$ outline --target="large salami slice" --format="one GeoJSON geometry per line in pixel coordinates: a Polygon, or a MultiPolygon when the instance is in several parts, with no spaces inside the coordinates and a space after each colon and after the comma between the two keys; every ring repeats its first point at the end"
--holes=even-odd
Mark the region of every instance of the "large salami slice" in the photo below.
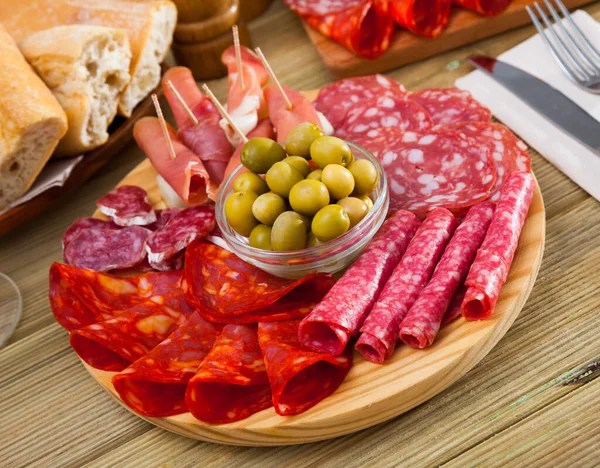
{"type": "Polygon", "coordinates": [[[497,179],[492,191],[490,199],[493,201],[498,201],[500,194],[500,190],[505,180],[514,172],[520,171],[525,172],[529,172],[531,168],[531,163],[527,146],[515,136],[513,132],[502,124],[487,122],[464,122],[446,126],[446,128],[450,128],[458,131],[479,142],[480,144],[488,146],[497,170],[497,179]]]}
{"type": "Polygon", "coordinates": [[[480,144],[453,130],[437,129],[422,133],[410,132],[400,133],[394,128],[373,130],[377,135],[367,147],[377,156],[385,169],[390,187],[390,210],[404,209],[415,212],[425,212],[437,207],[443,207],[454,211],[470,207],[488,198],[496,180],[496,170],[486,145],[480,144]]]}
{"type": "Polygon", "coordinates": [[[116,188],[101,198],[97,202],[97,206],[101,213],[111,218],[115,224],[121,226],[148,225],[156,221],[156,215],[148,200],[146,191],[139,187],[129,185],[125,185],[116,188]]]}
{"type": "MultiPolygon", "coordinates": [[[[388,0],[364,0],[360,2],[351,1],[347,3],[350,7],[339,10],[334,8],[332,12],[327,12],[323,14],[305,14],[309,11],[305,7],[305,2],[296,0],[286,0],[285,3],[294,11],[303,18],[306,23],[319,31],[324,35],[340,43],[350,50],[368,59],[375,59],[385,52],[389,46],[393,33],[394,27],[393,20],[390,14],[388,0]]],[[[323,2],[324,8],[329,9],[328,2],[323,2]]]]}
{"type": "MultiPolygon", "coordinates": [[[[329,288],[332,283],[330,275],[322,274],[313,274],[296,281],[281,278],[271,275],[256,267],[245,262],[231,252],[215,245],[204,242],[195,242],[187,249],[185,262],[186,294],[189,303],[208,317],[221,319],[216,321],[227,322],[235,317],[257,311],[264,315],[266,307],[275,304],[270,310],[276,312],[287,303],[297,306],[299,302],[307,307],[310,303],[305,300],[309,292],[316,287],[320,289],[319,282],[325,282],[329,288]],[[306,286],[294,294],[289,294],[302,285],[306,286]]],[[[302,316],[310,311],[304,310],[302,316]]]]}
{"type": "Polygon", "coordinates": [[[450,15],[451,5],[451,0],[391,0],[391,13],[395,22],[399,25],[420,36],[431,38],[439,36],[444,30],[448,24],[450,15]]]}
{"type": "Polygon", "coordinates": [[[507,8],[511,1],[512,0],[452,0],[453,3],[464,8],[472,10],[480,14],[487,16],[493,16],[497,15],[501,13],[507,8]]]}
{"type": "Polygon", "coordinates": [[[113,222],[91,217],[79,218],[64,232],[62,239],[62,243],[63,255],[67,245],[82,232],[89,229],[120,229],[120,227],[113,222]]]}
{"type": "Polygon", "coordinates": [[[440,125],[469,121],[473,121],[490,122],[492,114],[490,110],[474,99],[468,91],[451,88],[443,88],[439,89],[427,89],[411,94],[409,98],[424,107],[430,114],[435,124],[440,125]]]}
{"type": "Polygon", "coordinates": [[[125,404],[138,413],[150,417],[163,417],[188,412],[185,402],[185,395],[187,384],[213,346],[223,326],[205,321],[196,311],[188,318],[187,322],[178,328],[166,339],[144,356],[113,377],[112,381],[116,390],[125,404]]]}
{"type": "Polygon", "coordinates": [[[422,223],[409,245],[405,254],[388,281],[360,330],[361,334],[355,348],[368,360],[377,363],[381,363],[392,355],[398,338],[399,325],[402,321],[431,276],[436,265],[453,233],[457,226],[457,222],[453,215],[447,210],[440,208],[432,211],[422,223]]]}
{"type": "Polygon", "coordinates": [[[345,273],[325,297],[301,323],[299,329],[299,339],[302,344],[317,351],[338,355],[342,353],[351,337],[357,335],[359,330],[385,284],[400,261],[420,223],[419,219],[413,214],[399,209],[383,226],[360,256],[345,273]]]}
{"type": "Polygon", "coordinates": [[[222,424],[241,420],[257,412],[272,406],[272,398],[264,361],[259,346],[256,325],[226,325],[209,353],[188,385],[186,396],[186,404],[193,416],[204,422],[212,424],[222,424]]]}
{"type": "Polygon", "coordinates": [[[518,243],[519,237],[533,197],[535,186],[533,176],[527,172],[514,172],[503,185],[494,215],[483,243],[479,250],[465,282],[467,289],[462,307],[462,314],[468,320],[479,320],[487,318],[492,314],[500,293],[502,286],[506,281],[518,243]]]}
{"type": "Polygon", "coordinates": [[[485,202],[471,208],[463,221],[456,231],[441,258],[430,281],[422,291],[402,322],[400,326],[399,338],[406,344],[413,347],[422,348],[430,346],[434,341],[446,313],[455,294],[464,281],[478,250],[482,243],[493,215],[495,206],[492,202],[485,202]]]}
{"type": "Polygon", "coordinates": [[[131,226],[118,230],[101,228],[97,229],[87,229],[80,232],[77,237],[71,240],[64,251],[64,259],[67,264],[100,272],[131,268],[141,263],[146,257],[146,241],[152,233],[149,229],[139,226],[131,226]]]}
{"type": "Polygon", "coordinates": [[[185,209],[175,215],[167,224],[156,231],[149,237],[146,248],[148,253],[148,258],[150,265],[160,270],[164,269],[165,262],[187,247],[194,240],[203,238],[211,232],[215,226],[215,215],[213,206],[199,206],[185,209]]]}
{"type": "Polygon", "coordinates": [[[341,384],[350,370],[352,363],[352,348],[348,346],[344,354],[336,357],[326,354],[318,353],[307,349],[298,342],[298,333],[299,319],[281,322],[259,323],[258,328],[258,337],[260,346],[264,359],[272,393],[274,407],[277,413],[283,416],[293,415],[302,413],[333,393],[341,384]]]}
{"type": "Polygon", "coordinates": [[[378,97],[407,97],[407,93],[404,87],[397,82],[383,75],[378,74],[374,75],[343,79],[320,89],[318,96],[314,103],[315,109],[324,114],[334,128],[335,129],[339,128],[345,120],[347,111],[351,108],[365,101],[378,97]]]}
{"type": "Polygon", "coordinates": [[[463,284],[458,290],[453,298],[443,319],[441,325],[442,328],[456,319],[462,316],[461,308],[466,292],[466,288],[463,284]]]}

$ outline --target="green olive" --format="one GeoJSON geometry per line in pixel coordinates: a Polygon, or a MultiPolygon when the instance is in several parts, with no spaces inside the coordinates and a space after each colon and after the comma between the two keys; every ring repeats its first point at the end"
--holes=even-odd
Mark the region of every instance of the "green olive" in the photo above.
{"type": "Polygon", "coordinates": [[[375,188],[378,181],[378,176],[374,165],[369,161],[365,159],[360,160],[355,160],[352,164],[348,166],[348,170],[352,173],[355,181],[355,193],[359,195],[369,195],[375,188]]]}
{"type": "Polygon", "coordinates": [[[354,197],[347,197],[342,199],[337,202],[338,205],[342,206],[348,215],[350,220],[350,228],[355,226],[366,216],[369,211],[369,209],[364,201],[354,197]]]}
{"type": "Polygon", "coordinates": [[[320,169],[316,169],[308,174],[307,179],[316,180],[321,180],[322,172],[322,170],[320,169]]]}
{"type": "Polygon", "coordinates": [[[307,160],[302,157],[298,156],[289,156],[282,161],[291,165],[297,169],[301,173],[304,178],[310,173],[310,168],[307,160]]]}
{"type": "Polygon", "coordinates": [[[367,195],[360,195],[362,196],[357,196],[355,197],[362,201],[366,204],[369,211],[373,208],[374,204],[371,198],[367,195]]]}
{"type": "Polygon", "coordinates": [[[250,234],[249,239],[249,244],[250,246],[264,250],[273,250],[271,242],[271,234],[272,228],[263,224],[259,224],[254,228],[250,234]]]}
{"type": "Polygon", "coordinates": [[[320,242],[328,242],[342,235],[348,231],[350,227],[350,220],[348,215],[342,206],[338,205],[328,205],[320,210],[313,219],[311,227],[313,233],[320,242]]]}
{"type": "Polygon", "coordinates": [[[250,172],[246,172],[241,174],[235,179],[233,184],[233,188],[235,192],[244,192],[249,191],[257,193],[259,195],[263,194],[269,191],[268,187],[265,181],[258,175],[254,173],[250,172]]]}
{"type": "Polygon", "coordinates": [[[293,186],[297,183],[304,179],[301,173],[293,166],[284,162],[277,162],[269,169],[266,175],[266,182],[271,191],[285,198],[287,198],[293,186]]]}
{"type": "Polygon", "coordinates": [[[310,148],[310,153],[312,160],[316,163],[319,168],[324,169],[327,165],[334,164],[341,165],[345,167],[351,164],[354,160],[354,158],[350,148],[347,143],[337,137],[329,136],[323,136],[314,141],[310,148]]]}
{"type": "Polygon", "coordinates": [[[255,201],[252,207],[252,212],[255,218],[260,222],[271,227],[279,215],[287,209],[285,201],[282,197],[272,192],[268,192],[258,197],[255,201]]]}
{"type": "Polygon", "coordinates": [[[291,155],[296,155],[307,159],[310,155],[310,146],[319,137],[323,136],[323,132],[316,124],[309,122],[305,122],[292,129],[288,135],[286,143],[286,150],[291,155]]]}
{"type": "Polygon", "coordinates": [[[309,232],[308,235],[307,239],[307,243],[306,247],[309,248],[315,247],[316,246],[321,245],[321,243],[312,232],[309,232]]]}
{"type": "Polygon", "coordinates": [[[304,217],[292,211],[288,211],[281,214],[276,220],[272,228],[271,235],[271,243],[274,251],[287,251],[300,250],[305,248],[307,240],[307,236],[306,221],[304,217]]]}
{"type": "Polygon", "coordinates": [[[327,187],[322,182],[315,180],[303,180],[296,184],[290,192],[289,197],[290,204],[293,210],[305,216],[313,216],[322,208],[330,203],[330,196],[327,187]]]}
{"type": "Polygon", "coordinates": [[[354,189],[355,183],[353,176],[348,169],[339,165],[331,164],[324,168],[322,173],[321,180],[326,186],[332,198],[338,200],[346,197],[350,195],[354,189]]]}
{"type": "Polygon", "coordinates": [[[233,229],[241,235],[247,237],[258,223],[258,222],[254,217],[252,211],[253,204],[258,197],[257,193],[251,192],[234,192],[227,197],[225,204],[225,215],[227,220],[233,229]]]}
{"type": "Polygon", "coordinates": [[[241,152],[240,159],[242,164],[253,172],[259,174],[266,173],[275,163],[283,160],[286,156],[285,149],[275,141],[268,138],[260,137],[256,137],[249,140],[244,145],[241,152]]]}

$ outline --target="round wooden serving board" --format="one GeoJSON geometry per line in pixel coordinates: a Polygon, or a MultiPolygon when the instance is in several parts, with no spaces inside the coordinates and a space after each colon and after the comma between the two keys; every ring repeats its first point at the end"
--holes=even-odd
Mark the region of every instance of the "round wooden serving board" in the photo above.
{"type": "MultiPolygon", "coordinates": [[[[196,420],[190,413],[164,418],[143,418],[158,426],[188,437],[217,443],[252,446],[271,446],[307,443],[336,437],[361,430],[396,417],[433,397],[455,382],[481,361],[509,329],[523,307],[533,287],[542,259],[545,240],[545,211],[539,185],[536,190],[519,242],[508,280],[503,287],[493,317],[479,322],[467,322],[462,317],[443,328],[432,346],[424,350],[417,350],[404,345],[399,346],[390,360],[383,365],[377,365],[364,360],[356,352],[354,366],[345,381],[335,393],[301,415],[289,417],[279,416],[270,408],[239,422],[223,425],[209,425],[196,420]]],[[[149,161],[145,160],[119,183],[139,186],[148,191],[150,202],[157,208],[164,208],[155,179],[156,173],[149,161]]],[[[123,404],[110,381],[114,373],[94,369],[85,365],[91,375],[110,395],[123,404]]]]}

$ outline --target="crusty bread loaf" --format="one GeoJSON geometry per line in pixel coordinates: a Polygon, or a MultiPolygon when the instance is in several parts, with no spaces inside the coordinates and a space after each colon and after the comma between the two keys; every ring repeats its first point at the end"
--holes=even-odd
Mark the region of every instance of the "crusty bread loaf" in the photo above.
{"type": "Polygon", "coordinates": [[[68,129],[66,115],[54,96],[25,60],[17,46],[0,24],[0,210],[21,197],[30,187],[50,157],[58,142],[68,129]]]}
{"type": "Polygon", "coordinates": [[[128,0],[0,0],[0,21],[15,40],[20,41],[33,33],[56,26],[71,24],[91,24],[124,29],[128,34],[132,52],[132,59],[130,68],[131,80],[121,96],[119,106],[119,114],[130,117],[134,107],[160,82],[160,63],[165,57],[171,43],[176,21],[177,12],[174,4],[169,0],[154,0],[150,1],[128,0]]]}
{"type": "Polygon", "coordinates": [[[125,32],[119,29],[88,25],[69,25],[55,27],[32,34],[19,43],[21,52],[57,98],[67,115],[68,121],[68,130],[55,151],[55,156],[72,156],[94,149],[107,141],[109,136],[107,129],[116,114],[120,94],[130,80],[129,69],[131,54],[128,38],[125,32]]]}

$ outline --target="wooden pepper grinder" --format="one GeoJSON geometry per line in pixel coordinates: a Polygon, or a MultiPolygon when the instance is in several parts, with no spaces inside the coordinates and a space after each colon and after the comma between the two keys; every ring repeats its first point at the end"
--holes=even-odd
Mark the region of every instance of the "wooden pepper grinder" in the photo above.
{"type": "Polygon", "coordinates": [[[174,0],[178,9],[178,22],[175,31],[172,49],[178,63],[189,67],[197,80],[206,80],[221,77],[227,75],[227,69],[221,61],[221,55],[223,51],[233,44],[233,37],[231,33],[231,28],[234,24],[238,25],[239,35],[241,44],[251,48],[252,44],[245,22],[240,19],[239,0],[174,0]]]}

